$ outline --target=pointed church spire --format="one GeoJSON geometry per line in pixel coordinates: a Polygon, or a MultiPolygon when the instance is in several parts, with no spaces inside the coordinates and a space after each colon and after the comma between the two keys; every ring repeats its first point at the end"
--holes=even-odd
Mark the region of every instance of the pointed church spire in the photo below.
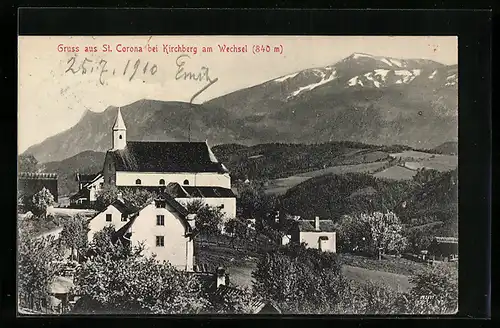
{"type": "Polygon", "coordinates": [[[118,111],[117,115],[113,128],[113,130],[126,130],[126,127],[123,118],[122,119],[121,109],[122,108],[118,107],[118,111]]]}
{"type": "Polygon", "coordinates": [[[126,146],[126,127],[123,119],[121,114],[121,110],[119,106],[116,119],[113,127],[112,136],[113,134],[112,143],[112,149],[115,150],[124,149],[126,146]]]}

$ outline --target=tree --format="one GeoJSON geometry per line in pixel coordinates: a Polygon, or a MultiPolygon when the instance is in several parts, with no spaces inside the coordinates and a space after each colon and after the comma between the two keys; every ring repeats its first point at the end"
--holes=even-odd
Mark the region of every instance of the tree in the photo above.
{"type": "Polygon", "coordinates": [[[441,265],[437,265],[431,269],[429,269],[422,273],[409,278],[413,286],[410,291],[410,295],[413,305],[412,312],[419,314],[451,314],[456,312],[458,308],[458,269],[451,266],[445,264],[441,265]]]}
{"type": "Polygon", "coordinates": [[[114,237],[116,231],[114,226],[110,225],[95,233],[92,240],[88,246],[86,254],[88,258],[102,257],[106,257],[112,260],[121,260],[133,256],[139,256],[144,251],[144,244],[128,245],[123,245],[120,240],[115,240],[114,237]]]}
{"type": "Polygon", "coordinates": [[[442,173],[437,170],[433,169],[429,169],[423,168],[418,170],[417,169],[417,174],[413,176],[413,180],[418,183],[420,184],[424,184],[442,176],[442,173]]]}
{"type": "Polygon", "coordinates": [[[249,185],[243,185],[238,192],[238,216],[246,219],[255,220],[258,228],[262,228],[262,221],[273,221],[278,205],[278,199],[274,196],[265,194],[263,189],[261,186],[249,185]]]}
{"type": "Polygon", "coordinates": [[[118,199],[120,194],[124,202],[134,207],[139,208],[145,205],[147,201],[151,200],[155,197],[156,193],[140,188],[121,188],[119,189],[115,186],[111,185],[107,185],[99,192],[94,206],[96,210],[101,211],[106,208],[116,200],[118,199]]]}
{"type": "Polygon", "coordinates": [[[224,224],[224,231],[232,236],[231,243],[234,248],[234,243],[236,240],[247,241],[251,236],[253,231],[251,229],[251,224],[250,220],[246,219],[238,218],[233,218],[229,220],[224,224]]]}
{"type": "Polygon", "coordinates": [[[63,230],[61,231],[60,238],[63,243],[67,246],[71,248],[71,259],[74,260],[74,253],[76,250],[77,256],[77,261],[79,258],[79,254],[87,247],[88,239],[88,220],[84,217],[80,215],[76,215],[65,220],[63,224],[63,230]]]}
{"type": "Polygon", "coordinates": [[[18,163],[19,171],[22,172],[37,172],[38,161],[37,160],[32,154],[23,154],[18,156],[18,163]]]}
{"type": "Polygon", "coordinates": [[[94,204],[96,210],[101,211],[105,209],[106,208],[118,198],[119,191],[117,187],[113,185],[105,185],[102,190],[100,190],[98,195],[97,196],[96,200],[95,205],[94,204]]]}
{"type": "Polygon", "coordinates": [[[371,214],[362,214],[355,216],[345,216],[340,226],[339,239],[343,240],[342,245],[344,249],[365,251],[373,254],[378,253],[380,259],[380,255],[387,252],[398,253],[404,250],[407,245],[407,240],[403,233],[403,227],[398,218],[393,212],[389,212],[383,213],[379,212],[375,212],[371,214]]]}
{"type": "Polygon", "coordinates": [[[46,217],[46,212],[48,207],[54,205],[54,198],[50,191],[44,187],[40,191],[34,194],[29,205],[29,211],[30,209],[34,215],[46,217]]]}
{"type": "Polygon", "coordinates": [[[114,259],[107,255],[98,255],[84,263],[78,270],[75,278],[76,292],[85,302],[85,306],[80,305],[76,308],[76,312],[98,312],[104,309],[106,313],[123,313],[178,314],[201,313],[206,307],[208,302],[203,295],[200,284],[196,276],[177,270],[167,262],[160,263],[153,257],[144,257],[139,254],[131,254],[120,259],[114,259]]]}
{"type": "Polygon", "coordinates": [[[205,205],[199,210],[196,216],[196,228],[199,232],[201,234],[205,236],[211,236],[218,235],[221,231],[223,223],[224,215],[220,208],[205,205]]]}
{"type": "Polygon", "coordinates": [[[187,210],[189,214],[195,214],[206,204],[200,199],[195,199],[185,203],[184,205],[187,210]]]}
{"type": "Polygon", "coordinates": [[[137,188],[131,189],[133,188],[123,188],[122,192],[122,196],[123,200],[132,206],[136,208],[140,208],[144,206],[147,202],[152,200],[156,195],[156,193],[149,191],[145,189],[137,188]]]}
{"type": "Polygon", "coordinates": [[[339,300],[339,291],[344,282],[340,274],[340,265],[336,254],[323,252],[313,249],[308,249],[303,245],[287,245],[276,250],[269,252],[259,260],[256,270],[252,274],[254,281],[253,288],[255,292],[265,300],[275,301],[284,313],[308,313],[313,314],[330,313],[334,306],[339,300]]]}
{"type": "Polygon", "coordinates": [[[34,307],[34,300],[46,300],[50,292],[50,285],[56,273],[60,269],[60,265],[55,262],[58,258],[58,251],[53,237],[36,238],[30,237],[28,233],[21,228],[18,243],[18,286],[20,295],[29,302],[29,307],[34,307]]]}
{"type": "Polygon", "coordinates": [[[220,295],[215,293],[211,293],[208,297],[210,304],[209,312],[217,314],[248,314],[252,313],[252,309],[251,304],[256,300],[256,296],[253,294],[249,288],[240,288],[237,292],[227,293],[220,295]]]}

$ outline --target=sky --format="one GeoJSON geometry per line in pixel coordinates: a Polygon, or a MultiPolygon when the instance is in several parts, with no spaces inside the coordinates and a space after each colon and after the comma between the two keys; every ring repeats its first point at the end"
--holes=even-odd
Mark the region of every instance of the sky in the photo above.
{"type": "Polygon", "coordinates": [[[429,59],[449,65],[458,63],[458,48],[457,37],[449,36],[228,36],[20,36],[18,40],[19,85],[18,92],[18,152],[21,153],[29,147],[72,127],[78,122],[86,111],[102,112],[109,106],[123,106],[141,99],[189,102],[195,94],[209,84],[207,88],[194,98],[193,103],[199,103],[303,69],[331,65],[356,52],[405,59],[416,58],[429,59]],[[247,47],[247,52],[222,52],[219,47],[225,46],[247,47]],[[164,45],[187,47],[184,52],[164,52],[164,45]],[[201,80],[185,79],[185,72],[204,73],[201,80]],[[256,46],[269,46],[269,52],[254,52],[256,46]],[[126,51],[125,47],[142,47],[143,52],[126,51]],[[85,52],[86,47],[97,48],[97,52],[85,52]],[[202,52],[202,47],[211,47],[213,52],[202,52]],[[177,58],[184,53],[190,57],[177,58]],[[105,47],[112,50],[104,52],[105,47]]]}

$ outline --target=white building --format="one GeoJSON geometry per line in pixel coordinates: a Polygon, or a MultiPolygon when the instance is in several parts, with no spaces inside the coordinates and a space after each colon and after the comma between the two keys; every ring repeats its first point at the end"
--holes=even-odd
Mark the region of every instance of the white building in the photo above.
{"type": "Polygon", "coordinates": [[[75,205],[86,205],[90,206],[94,204],[97,199],[99,193],[103,187],[104,183],[104,178],[102,173],[90,175],[81,175],[77,173],[76,180],[79,184],[79,191],[75,194],[70,197],[70,204],[74,206],[75,205]]]}
{"type": "Polygon", "coordinates": [[[162,187],[173,181],[183,186],[231,188],[231,184],[229,172],[217,159],[206,142],[159,142],[127,141],[127,130],[119,108],[117,117],[112,130],[112,149],[107,152],[103,169],[104,183],[122,187],[142,186],[151,187],[162,187]]]}
{"type": "Polygon", "coordinates": [[[178,202],[185,205],[191,202],[200,201],[207,205],[220,208],[226,219],[236,218],[236,197],[231,189],[219,187],[207,187],[183,186],[177,183],[171,183],[167,186],[169,190],[178,202]]]}
{"type": "Polygon", "coordinates": [[[112,225],[116,228],[115,238],[130,246],[137,246],[142,243],[145,247],[143,252],[144,256],[155,256],[160,262],[167,261],[177,269],[191,271],[193,267],[194,258],[192,233],[194,228],[194,218],[189,216],[185,208],[169,195],[163,195],[147,203],[142,209],[132,209],[119,200],[110,205],[89,221],[89,239],[90,241],[96,232],[102,230],[105,226],[112,225]]]}
{"type": "Polygon", "coordinates": [[[296,221],[293,227],[287,235],[283,236],[282,241],[282,245],[290,243],[300,244],[301,243],[305,243],[307,248],[314,248],[323,251],[336,253],[336,235],[334,222],[330,220],[321,220],[318,216],[313,220],[304,220],[300,219],[296,221]]]}

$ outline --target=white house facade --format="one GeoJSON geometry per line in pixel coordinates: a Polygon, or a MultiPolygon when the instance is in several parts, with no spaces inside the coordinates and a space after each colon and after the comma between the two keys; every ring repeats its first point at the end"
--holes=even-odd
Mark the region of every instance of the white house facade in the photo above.
{"type": "Polygon", "coordinates": [[[113,225],[116,231],[115,239],[120,240],[129,246],[144,246],[143,255],[148,256],[154,256],[159,262],[166,261],[178,269],[189,271],[193,269],[194,254],[192,234],[194,227],[194,217],[190,218],[185,208],[167,194],[147,203],[142,209],[133,209],[128,207],[120,200],[116,201],[89,221],[89,229],[88,236],[90,242],[95,234],[107,226],[113,225]]]}

